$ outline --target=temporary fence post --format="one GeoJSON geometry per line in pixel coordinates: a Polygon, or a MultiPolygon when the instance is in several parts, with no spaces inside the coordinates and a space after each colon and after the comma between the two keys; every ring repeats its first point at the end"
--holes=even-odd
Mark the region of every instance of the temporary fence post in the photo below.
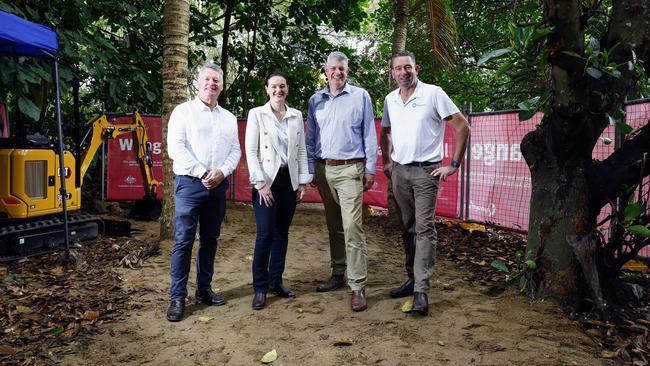
{"type": "MultiPolygon", "coordinates": [[[[460,172],[460,178],[459,176],[460,181],[459,208],[459,212],[458,219],[463,220],[464,218],[464,202],[465,180],[465,176],[466,172],[464,166],[462,166],[460,172]]],[[[469,102],[465,101],[463,104],[463,112],[468,119],[468,108],[469,102]]]]}
{"type": "MultiPolygon", "coordinates": [[[[463,165],[463,169],[465,181],[465,188],[464,192],[465,194],[464,201],[465,207],[464,212],[465,216],[462,220],[469,221],[470,185],[471,161],[471,132],[468,138],[467,145],[465,160],[465,164],[463,165]]],[[[471,101],[467,103],[466,113],[468,123],[471,128],[472,122],[472,106],[471,101]]]]}

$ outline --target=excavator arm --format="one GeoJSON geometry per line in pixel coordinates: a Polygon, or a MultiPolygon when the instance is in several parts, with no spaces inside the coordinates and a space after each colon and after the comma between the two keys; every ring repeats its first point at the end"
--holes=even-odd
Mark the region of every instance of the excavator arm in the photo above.
{"type": "Polygon", "coordinates": [[[158,182],[153,175],[153,161],[151,148],[144,123],[139,113],[136,112],[132,114],[108,115],[97,116],[88,122],[85,134],[81,141],[82,151],[80,169],[80,176],[82,181],[93,159],[102,143],[109,139],[113,139],[124,134],[131,133],[134,143],[135,158],[138,163],[143,178],[144,194],[143,200],[137,202],[131,212],[131,217],[138,219],[156,219],[160,214],[161,209],[157,197],[158,182]],[[114,124],[108,120],[120,116],[128,116],[132,116],[132,124],[114,124]]]}

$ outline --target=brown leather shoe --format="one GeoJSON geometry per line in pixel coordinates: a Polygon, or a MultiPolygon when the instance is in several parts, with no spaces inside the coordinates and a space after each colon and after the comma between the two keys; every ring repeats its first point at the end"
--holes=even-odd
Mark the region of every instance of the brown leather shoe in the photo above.
{"type": "Polygon", "coordinates": [[[351,306],[353,311],[363,311],[367,309],[367,302],[365,296],[365,291],[366,290],[363,289],[359,290],[354,290],[352,291],[351,302],[351,306]]]}
{"type": "Polygon", "coordinates": [[[345,280],[343,275],[332,275],[328,281],[324,283],[318,285],[316,289],[317,292],[327,292],[335,290],[345,286],[345,280]]]}

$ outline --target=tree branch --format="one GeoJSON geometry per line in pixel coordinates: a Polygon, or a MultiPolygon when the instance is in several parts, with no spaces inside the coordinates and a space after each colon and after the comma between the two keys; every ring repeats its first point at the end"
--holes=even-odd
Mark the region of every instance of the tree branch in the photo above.
{"type": "Polygon", "coordinates": [[[590,179],[592,186],[592,198],[590,208],[591,215],[597,216],[601,208],[610,201],[616,200],[624,191],[625,187],[635,186],[640,183],[641,178],[646,177],[650,174],[650,161],[647,160],[643,169],[643,177],[641,175],[644,153],[650,153],[650,123],[646,123],[634,136],[624,142],[621,148],[617,150],[604,161],[595,161],[590,175],[590,179]]]}

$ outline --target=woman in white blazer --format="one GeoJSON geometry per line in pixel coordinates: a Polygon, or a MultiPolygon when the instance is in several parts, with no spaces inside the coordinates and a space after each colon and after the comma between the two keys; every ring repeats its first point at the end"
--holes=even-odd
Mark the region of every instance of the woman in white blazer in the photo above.
{"type": "Polygon", "coordinates": [[[252,199],[256,218],[257,233],[252,266],[254,295],[252,307],[257,310],[264,308],[266,304],[266,296],[269,291],[281,297],[290,298],[296,297],[293,291],[284,286],[282,280],[288,243],[288,231],[298,202],[302,200],[306,184],[310,183],[312,178],[308,171],[303,118],[301,112],[286,105],[286,99],[289,89],[286,75],[277,71],[266,77],[265,88],[270,100],[264,105],[250,110],[247,123],[245,141],[245,149],[251,184],[254,186],[252,199]]]}

